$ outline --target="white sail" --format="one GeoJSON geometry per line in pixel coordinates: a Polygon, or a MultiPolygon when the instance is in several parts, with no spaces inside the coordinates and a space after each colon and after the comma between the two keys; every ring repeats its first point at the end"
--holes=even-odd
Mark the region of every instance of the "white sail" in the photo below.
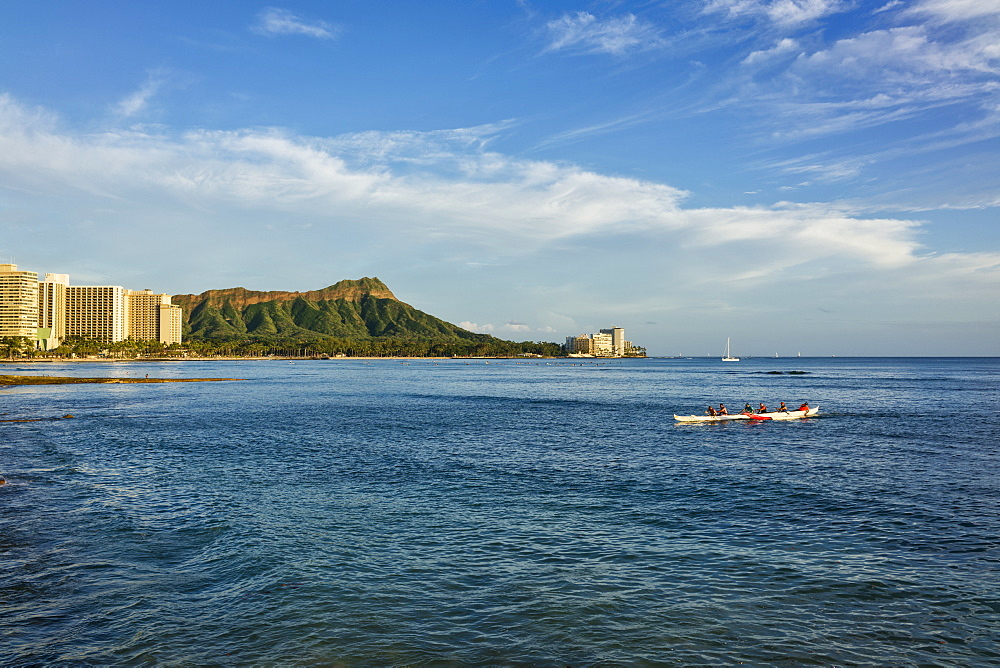
{"type": "Polygon", "coordinates": [[[725,355],[722,357],[722,361],[732,362],[733,361],[740,361],[740,358],[732,356],[730,350],[730,339],[731,338],[727,337],[727,341],[725,355]]]}

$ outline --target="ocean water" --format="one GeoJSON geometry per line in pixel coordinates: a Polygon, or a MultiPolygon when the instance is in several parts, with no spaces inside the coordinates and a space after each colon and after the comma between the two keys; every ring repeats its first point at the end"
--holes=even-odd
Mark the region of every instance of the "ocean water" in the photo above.
{"type": "Polygon", "coordinates": [[[174,377],[240,377],[240,382],[17,387],[0,390],[0,419],[75,415],[74,419],[0,423],[0,616],[0,665],[33,665],[591,665],[1000,665],[1000,359],[796,359],[547,361],[479,360],[364,360],[0,365],[0,373],[174,377]],[[780,402],[820,405],[820,418],[768,423],[676,424],[672,415],[702,412],[708,403],[780,402]]]}

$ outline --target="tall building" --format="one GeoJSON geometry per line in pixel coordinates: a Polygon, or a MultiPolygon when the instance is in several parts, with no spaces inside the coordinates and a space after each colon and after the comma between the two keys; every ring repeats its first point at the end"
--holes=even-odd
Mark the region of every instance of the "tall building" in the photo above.
{"type": "Polygon", "coordinates": [[[37,339],[38,319],[38,280],[36,272],[18,271],[16,264],[0,264],[0,337],[25,337],[33,342],[37,339]]]}
{"type": "Polygon", "coordinates": [[[624,356],[626,352],[626,342],[624,338],[624,329],[620,327],[614,326],[609,329],[601,329],[599,333],[611,335],[611,345],[614,356],[624,356]]]}
{"type": "Polygon", "coordinates": [[[591,335],[592,344],[592,353],[597,356],[606,357],[615,356],[613,345],[613,339],[611,334],[603,332],[597,333],[591,335]]]}
{"type": "Polygon", "coordinates": [[[158,341],[168,344],[181,342],[182,308],[171,304],[170,294],[155,294],[149,289],[140,291],[127,291],[126,297],[128,304],[128,336],[135,340],[158,341]]]}
{"type": "Polygon", "coordinates": [[[606,329],[601,329],[599,333],[566,337],[565,349],[567,353],[589,355],[601,357],[621,357],[638,355],[645,356],[644,351],[635,349],[632,343],[624,338],[625,330],[618,326],[606,329]]]}
{"type": "Polygon", "coordinates": [[[168,345],[175,343],[182,344],[183,315],[183,310],[180,306],[167,303],[159,305],[160,315],[159,341],[168,345]]]}
{"type": "Polygon", "coordinates": [[[0,337],[26,337],[46,351],[59,347],[65,338],[75,336],[111,343],[127,339],[160,341],[166,344],[181,343],[183,318],[181,307],[172,304],[168,294],[155,294],[151,290],[131,291],[119,286],[70,286],[68,275],[47,273],[43,281],[38,281],[36,272],[18,271],[16,264],[0,264],[0,337]]]}
{"type": "Polygon", "coordinates": [[[592,354],[591,338],[586,335],[581,335],[579,336],[572,336],[566,337],[566,342],[565,347],[567,352],[573,354],[592,354]]]}
{"type": "Polygon", "coordinates": [[[108,343],[123,341],[128,336],[128,312],[125,288],[118,286],[66,286],[66,335],[85,337],[108,343]]]}
{"type": "Polygon", "coordinates": [[[66,288],[69,282],[69,275],[47,273],[43,281],[38,283],[38,334],[39,346],[44,350],[51,350],[59,346],[66,335],[66,288]]]}

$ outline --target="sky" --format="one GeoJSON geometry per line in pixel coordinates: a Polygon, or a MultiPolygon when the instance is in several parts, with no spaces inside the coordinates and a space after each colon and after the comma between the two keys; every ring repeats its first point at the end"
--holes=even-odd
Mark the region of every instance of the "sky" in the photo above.
{"type": "Polygon", "coordinates": [[[1000,355],[1000,2],[981,0],[694,0],[683,2],[398,1],[356,0],[256,3],[245,0],[147,2],[6,0],[0,4],[0,259],[40,273],[66,273],[74,285],[113,285],[178,294],[225,288],[307,291],[352,278],[378,276],[405,303],[468,329],[512,340],[552,341],[617,325],[652,355],[721,355],[728,336],[735,355],[1000,355]]]}

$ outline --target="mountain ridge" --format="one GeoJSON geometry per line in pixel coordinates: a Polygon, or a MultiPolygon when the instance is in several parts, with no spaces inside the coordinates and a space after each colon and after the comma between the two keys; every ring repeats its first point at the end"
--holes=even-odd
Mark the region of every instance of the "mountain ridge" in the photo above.
{"type": "Polygon", "coordinates": [[[188,339],[219,339],[236,338],[269,339],[285,337],[311,338],[335,337],[351,339],[388,338],[412,338],[442,341],[486,341],[494,338],[488,335],[474,333],[421,311],[399,300],[381,280],[375,277],[366,277],[359,279],[345,279],[323,289],[303,292],[283,291],[253,291],[241,287],[206,291],[198,295],[175,295],[172,302],[181,307],[184,315],[184,336],[188,339]]]}
{"type": "Polygon", "coordinates": [[[242,287],[208,290],[197,295],[193,294],[173,295],[172,302],[184,308],[206,301],[214,306],[220,306],[228,300],[234,307],[241,308],[254,304],[272,301],[292,301],[299,298],[314,301],[337,299],[344,299],[350,301],[359,301],[362,296],[367,295],[399,301],[387,286],[378,277],[364,277],[360,279],[346,279],[322,289],[303,292],[287,291],[254,291],[242,287]]]}

